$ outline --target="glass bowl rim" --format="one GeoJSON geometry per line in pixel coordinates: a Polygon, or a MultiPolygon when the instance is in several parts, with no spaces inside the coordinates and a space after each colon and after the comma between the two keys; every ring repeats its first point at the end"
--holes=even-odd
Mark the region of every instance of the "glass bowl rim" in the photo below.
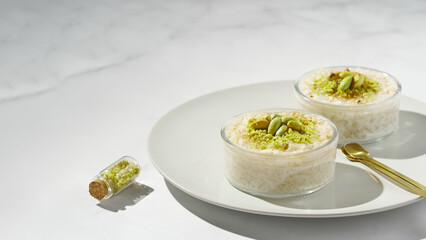
{"type": "Polygon", "coordinates": [[[313,102],[317,104],[322,105],[329,106],[335,108],[343,108],[347,109],[349,108],[360,109],[364,107],[367,107],[381,104],[392,100],[400,95],[402,88],[400,83],[398,79],[386,72],[379,70],[367,67],[359,66],[353,66],[351,65],[345,66],[335,66],[318,68],[305,73],[296,80],[294,84],[294,88],[295,92],[305,100],[309,102],[313,102]],[[395,83],[397,87],[395,93],[387,98],[381,100],[358,105],[354,105],[344,104],[339,105],[323,101],[322,101],[307,97],[300,89],[299,86],[300,82],[307,76],[318,71],[325,69],[326,70],[341,69],[344,68],[348,68],[363,69],[375,72],[383,75],[395,83]]]}
{"type": "Polygon", "coordinates": [[[338,132],[337,128],[333,122],[327,118],[321,115],[310,112],[303,110],[292,108],[268,108],[264,109],[260,109],[252,111],[241,113],[233,117],[224,123],[220,130],[221,136],[225,143],[226,143],[233,148],[248,154],[251,154],[268,157],[279,157],[292,158],[309,154],[317,152],[325,148],[330,146],[334,141],[338,142],[338,132]],[[276,154],[257,152],[244,148],[236,144],[229,140],[229,139],[226,135],[226,130],[229,125],[235,120],[243,117],[248,114],[253,113],[263,113],[263,112],[267,113],[290,112],[296,112],[313,116],[325,122],[332,128],[333,134],[331,138],[326,142],[319,147],[308,151],[299,152],[291,154],[276,154]]]}

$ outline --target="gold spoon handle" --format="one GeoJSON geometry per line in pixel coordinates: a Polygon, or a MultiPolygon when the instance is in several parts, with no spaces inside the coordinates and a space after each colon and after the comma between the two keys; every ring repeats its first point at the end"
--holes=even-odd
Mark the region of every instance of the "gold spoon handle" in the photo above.
{"type": "Polygon", "coordinates": [[[424,198],[426,198],[426,187],[421,184],[401,173],[371,158],[359,158],[355,159],[357,160],[371,168],[376,170],[388,176],[397,182],[414,192],[418,194],[424,198]]]}

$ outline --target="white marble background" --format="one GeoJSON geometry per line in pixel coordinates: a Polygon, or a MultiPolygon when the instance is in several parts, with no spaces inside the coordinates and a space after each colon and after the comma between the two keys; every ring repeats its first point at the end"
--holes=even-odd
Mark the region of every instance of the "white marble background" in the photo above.
{"type": "MultiPolygon", "coordinates": [[[[140,81],[148,83],[174,77],[177,91],[191,81],[194,91],[208,92],[212,87],[219,88],[240,84],[242,78],[244,83],[282,79],[295,79],[304,72],[318,67],[343,64],[367,66],[389,72],[403,83],[408,79],[421,79],[426,63],[423,58],[426,52],[426,29],[425,25],[426,3],[422,1],[213,1],[145,1],[129,0],[124,1],[104,0],[78,1],[50,0],[1,0],[0,8],[0,100],[11,99],[51,89],[66,81],[76,79],[80,76],[130,64],[139,66],[140,81]],[[218,86],[214,83],[217,78],[226,79],[225,85],[218,86]]],[[[422,89],[417,86],[417,81],[406,82],[403,87],[409,90],[413,97],[424,100],[422,89]]]]}
{"type": "Polygon", "coordinates": [[[283,218],[258,216],[219,208],[193,198],[168,185],[152,165],[146,151],[149,130],[162,115],[183,102],[213,91],[246,84],[286,79],[291,80],[312,69],[336,65],[359,65],[383,70],[397,77],[403,86],[403,93],[426,104],[424,77],[426,48],[426,0],[373,0],[275,1],[235,0],[231,1],[159,0],[0,0],[0,190],[0,232],[3,239],[245,239],[404,239],[426,239],[425,201],[386,212],[356,217],[325,219],[283,218]],[[155,190],[137,204],[117,213],[102,209],[87,193],[87,182],[108,163],[124,155],[132,155],[141,162],[143,169],[139,181],[155,190]]]}

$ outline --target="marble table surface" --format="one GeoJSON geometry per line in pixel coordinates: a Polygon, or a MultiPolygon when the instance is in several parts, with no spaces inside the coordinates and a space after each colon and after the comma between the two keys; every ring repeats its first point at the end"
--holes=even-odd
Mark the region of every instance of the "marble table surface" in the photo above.
{"type": "Polygon", "coordinates": [[[147,142],[151,128],[164,114],[183,103],[211,92],[248,84],[282,80],[294,80],[307,71],[325,66],[346,65],[365,66],[385,71],[398,78],[403,87],[402,93],[424,104],[426,100],[423,72],[426,68],[426,2],[419,0],[397,1],[336,1],[259,1],[125,0],[58,1],[0,0],[0,190],[0,222],[2,238],[7,239],[358,239],[426,239],[426,202],[422,200],[396,209],[359,216],[317,219],[267,216],[240,212],[212,205],[186,194],[165,180],[153,165],[147,152],[147,142]],[[100,170],[125,154],[132,156],[140,162],[143,171],[137,180],[143,194],[134,202],[126,202],[126,196],[131,199],[132,191],[127,191],[127,195],[100,203],[88,194],[88,184],[100,170]]]}

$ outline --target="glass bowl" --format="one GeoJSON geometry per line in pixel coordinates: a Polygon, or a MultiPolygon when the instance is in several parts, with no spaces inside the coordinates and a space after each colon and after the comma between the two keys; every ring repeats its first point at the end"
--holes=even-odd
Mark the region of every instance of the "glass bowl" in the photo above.
{"type": "Polygon", "coordinates": [[[302,109],[322,115],[330,119],[336,126],[339,132],[339,144],[343,144],[352,142],[365,143],[378,141],[384,139],[389,136],[398,129],[399,113],[401,86],[398,80],[394,77],[384,72],[370,68],[354,66],[337,66],[319,69],[308,72],[299,78],[294,85],[294,90],[295,96],[299,105],[302,109]],[[331,71],[343,71],[348,68],[353,71],[362,73],[373,79],[379,79],[382,83],[383,89],[377,95],[376,99],[363,103],[362,101],[349,103],[330,97],[317,95],[309,92],[309,84],[316,78],[331,71]]]}
{"type": "Polygon", "coordinates": [[[315,114],[300,110],[292,109],[266,109],[257,111],[244,113],[231,119],[225,123],[221,130],[225,155],[225,176],[231,185],[242,191],[256,196],[276,198],[304,195],[314,192],[322,188],[330,182],[334,178],[336,152],[338,139],[338,134],[335,125],[325,117],[315,114]],[[236,137],[231,137],[235,124],[241,121],[240,124],[247,124],[247,119],[256,114],[262,114],[264,113],[296,113],[311,117],[324,124],[328,130],[329,136],[319,145],[307,150],[286,151],[272,150],[256,150],[247,148],[230,140],[236,137]]]}

